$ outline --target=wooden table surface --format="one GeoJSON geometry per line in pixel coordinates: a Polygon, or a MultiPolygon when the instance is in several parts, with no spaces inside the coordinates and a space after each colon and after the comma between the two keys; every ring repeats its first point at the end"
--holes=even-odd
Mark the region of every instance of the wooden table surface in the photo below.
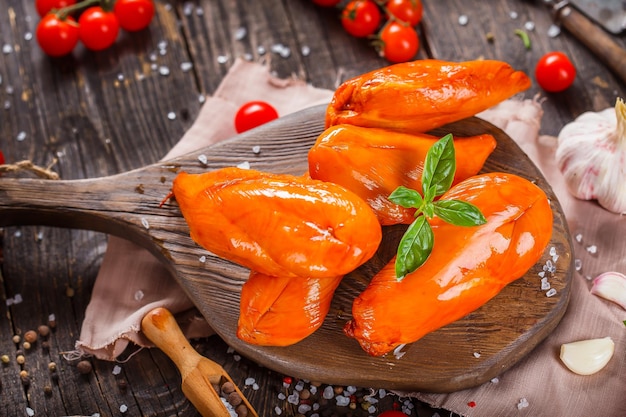
{"type": "MultiPolygon", "coordinates": [[[[158,161],[192,124],[202,105],[200,97],[211,95],[237,56],[255,60],[266,59],[278,77],[297,75],[317,87],[332,89],[345,79],[387,64],[365,40],[350,37],[343,31],[335,10],[318,8],[309,0],[224,0],[156,1],[157,15],[147,30],[133,34],[121,33],[114,47],[96,54],[79,47],[71,56],[51,60],[42,53],[33,37],[38,20],[33,0],[0,0],[0,147],[8,163],[26,159],[44,167],[56,161],[53,168],[64,179],[91,178],[122,172],[158,161]],[[287,45],[292,53],[286,58],[270,51],[277,44],[287,45]],[[167,76],[158,69],[169,69],[167,76]]],[[[198,414],[180,391],[180,376],[171,362],[157,349],[143,350],[119,364],[92,359],[93,372],[83,376],[62,354],[73,350],[107,242],[107,236],[95,232],[35,226],[20,226],[1,229],[0,283],[0,316],[0,355],[8,355],[10,362],[0,367],[0,416],[46,415],[51,416],[194,416],[198,414]],[[26,351],[11,338],[48,322],[52,315],[57,323],[45,346],[41,340],[26,351]],[[49,362],[57,362],[57,378],[50,378],[49,362]],[[16,363],[17,349],[23,350],[24,365],[16,363]],[[28,371],[28,381],[19,378],[21,370],[28,371]]],[[[553,38],[547,35],[554,21],[542,1],[496,0],[425,0],[425,15],[420,30],[422,43],[419,56],[455,60],[486,58],[502,59],[532,76],[538,57],[551,50],[562,50],[572,58],[579,75],[570,90],[556,94],[544,94],[536,84],[525,94],[528,98],[540,92],[545,99],[542,134],[556,135],[562,126],[584,111],[613,107],[616,97],[624,95],[626,86],[582,44],[565,31],[553,38]],[[527,50],[514,30],[526,28],[532,46],[527,50]],[[467,25],[458,23],[461,15],[468,16],[467,25]]],[[[292,393],[296,382],[285,388],[283,377],[233,354],[222,341],[214,337],[193,342],[200,352],[222,364],[242,388],[247,378],[254,378],[260,389],[245,388],[245,393],[262,416],[276,415],[277,406],[284,415],[297,415],[297,408],[278,398],[278,392],[292,393]]],[[[321,401],[320,415],[370,415],[368,411],[321,401]]],[[[391,395],[376,406],[375,414],[405,400],[391,395]]],[[[431,416],[436,411],[414,401],[412,415],[431,416]]],[[[356,396],[369,392],[368,387],[359,387],[356,396]]],[[[613,39],[623,47],[626,39],[617,36],[613,39]]]]}

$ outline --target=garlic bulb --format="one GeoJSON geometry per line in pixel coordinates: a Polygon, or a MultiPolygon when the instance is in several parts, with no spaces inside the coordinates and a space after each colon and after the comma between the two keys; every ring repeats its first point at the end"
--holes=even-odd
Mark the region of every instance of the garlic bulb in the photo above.
{"type": "Polygon", "coordinates": [[[622,99],[618,99],[614,109],[609,108],[599,112],[586,112],[582,114],[572,122],[564,126],[558,136],[558,146],[556,152],[556,159],[559,169],[563,174],[570,192],[579,199],[588,200],[596,199],[603,208],[615,213],[626,213],[626,105],[622,99]]]}
{"type": "Polygon", "coordinates": [[[573,372],[580,375],[590,375],[599,371],[606,366],[613,355],[614,351],[614,341],[609,337],[584,340],[563,344],[561,345],[560,358],[565,365],[573,372]]]}

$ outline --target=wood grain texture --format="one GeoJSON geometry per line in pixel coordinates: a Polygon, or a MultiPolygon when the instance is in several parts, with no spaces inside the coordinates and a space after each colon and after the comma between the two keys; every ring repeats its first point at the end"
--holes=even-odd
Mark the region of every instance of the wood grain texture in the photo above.
{"type": "Polygon", "coordinates": [[[335,294],[329,315],[320,330],[301,342],[285,348],[263,347],[246,344],[236,337],[240,287],[247,278],[248,271],[212,255],[195,244],[188,236],[188,227],[173,201],[159,207],[177,173],[183,171],[193,173],[249,162],[252,168],[263,171],[300,175],[307,170],[307,152],[323,129],[325,106],[302,111],[231,139],[185,156],[114,176],[78,181],[0,180],[0,225],[43,223],[50,225],[96,230],[121,236],[148,248],[168,266],[204,316],[221,337],[238,351],[270,369],[307,379],[333,384],[356,384],[360,386],[384,386],[395,389],[446,392],[468,388],[489,380],[517,362],[543,340],[558,323],[567,306],[572,269],[571,242],[563,214],[551,189],[538,170],[514,142],[500,130],[482,120],[474,118],[455,123],[434,132],[441,135],[450,132],[461,137],[491,132],[498,141],[497,148],[485,164],[484,172],[498,171],[511,172],[533,181],[546,191],[552,203],[555,217],[553,235],[549,248],[553,247],[560,256],[557,271],[550,281],[558,294],[548,299],[540,288],[539,272],[551,256],[546,253],[540,262],[523,277],[507,287],[493,300],[468,316],[408,346],[403,357],[398,360],[392,355],[376,358],[365,355],[356,342],[343,336],[342,327],[350,315],[351,301],[362,291],[369,280],[392,256],[398,237],[397,228],[390,228],[378,254],[362,267],[345,277],[335,294]],[[203,154],[209,159],[206,167],[197,157],[203,154]],[[256,144],[262,151],[257,156],[251,151],[256,144]]]}

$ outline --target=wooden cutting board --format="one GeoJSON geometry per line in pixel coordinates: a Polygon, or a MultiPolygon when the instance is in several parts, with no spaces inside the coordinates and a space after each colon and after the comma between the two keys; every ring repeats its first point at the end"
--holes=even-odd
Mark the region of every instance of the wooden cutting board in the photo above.
{"type": "Polygon", "coordinates": [[[484,171],[505,171],[520,175],[538,184],[549,196],[554,212],[554,225],[552,239],[541,260],[523,277],[508,286],[496,297],[475,312],[403,348],[403,356],[390,354],[383,357],[371,357],[364,353],[356,341],[343,335],[342,326],[350,318],[351,302],[365,287],[370,277],[390,259],[403,227],[386,228],[383,242],[377,255],[365,265],[344,278],[335,295],[330,312],[321,328],[303,341],[288,347],[259,347],[242,342],[236,336],[240,289],[248,274],[247,270],[210,254],[190,240],[187,226],[175,203],[158,206],[170,190],[174,177],[181,171],[196,173],[248,162],[253,169],[279,173],[303,174],[307,169],[307,152],[323,129],[325,107],[319,106],[290,115],[256,129],[182,157],[113,176],[82,180],[60,181],[25,178],[0,178],[0,226],[19,225],[44,225],[95,230],[116,235],[133,241],[147,248],[162,260],[217,333],[239,353],[273,370],[292,376],[325,383],[415,391],[449,392],[476,386],[502,373],[532,351],[558,324],[568,304],[573,266],[571,240],[564,215],[553,191],[534,164],[504,132],[481,119],[471,118],[449,125],[434,132],[442,136],[448,133],[463,136],[491,132],[499,143],[484,167],[484,171]],[[541,287],[540,273],[548,262],[553,260],[553,253],[558,255],[555,272],[548,274],[551,286],[557,294],[549,298],[541,287]]]}

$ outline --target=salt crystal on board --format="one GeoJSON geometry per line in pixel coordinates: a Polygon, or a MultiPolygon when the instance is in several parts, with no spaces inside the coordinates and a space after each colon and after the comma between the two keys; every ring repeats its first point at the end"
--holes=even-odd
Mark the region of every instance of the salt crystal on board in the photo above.
{"type": "Polygon", "coordinates": [[[198,154],[198,159],[203,165],[207,165],[208,163],[208,159],[206,155],[204,154],[200,154],[199,156],[198,154]]]}
{"type": "Polygon", "coordinates": [[[26,32],[24,35],[24,40],[28,41],[32,40],[33,36],[33,33],[31,32],[26,32]]]}
{"type": "Polygon", "coordinates": [[[247,29],[244,27],[239,27],[235,32],[234,38],[239,41],[244,39],[247,35],[247,29]]]}
{"type": "Polygon", "coordinates": [[[552,288],[546,292],[546,296],[548,297],[552,297],[552,296],[556,295],[557,292],[556,289],[552,288]]]}
{"type": "Polygon", "coordinates": [[[459,15],[458,21],[459,25],[464,26],[468,24],[469,20],[468,16],[466,15],[461,15],[460,17],[459,15]]]}
{"type": "Polygon", "coordinates": [[[561,30],[559,26],[554,24],[550,26],[547,32],[547,35],[552,38],[553,38],[557,37],[560,34],[561,30]]]}

